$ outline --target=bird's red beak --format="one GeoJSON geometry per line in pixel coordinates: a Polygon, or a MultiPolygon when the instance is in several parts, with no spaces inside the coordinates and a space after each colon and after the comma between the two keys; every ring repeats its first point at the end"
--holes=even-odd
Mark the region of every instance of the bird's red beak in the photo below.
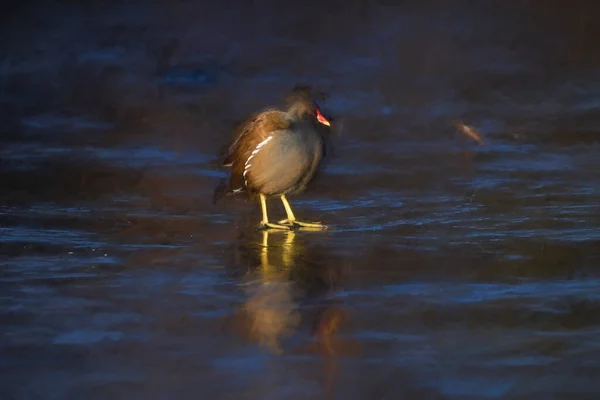
{"type": "Polygon", "coordinates": [[[324,117],[318,108],[316,110],[316,115],[318,122],[322,124],[327,126],[331,126],[330,122],[324,117]]]}

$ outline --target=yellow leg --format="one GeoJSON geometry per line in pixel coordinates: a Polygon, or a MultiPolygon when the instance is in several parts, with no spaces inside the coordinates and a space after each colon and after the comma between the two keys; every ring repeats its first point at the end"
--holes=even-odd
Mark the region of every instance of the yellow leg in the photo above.
{"type": "Polygon", "coordinates": [[[282,195],[281,198],[281,200],[283,204],[288,218],[287,220],[291,223],[296,220],[296,219],[290,205],[285,196],[286,195],[282,195]]]}
{"type": "Polygon", "coordinates": [[[292,228],[290,226],[277,223],[270,223],[268,219],[267,209],[266,198],[263,194],[260,194],[260,198],[262,211],[262,216],[263,216],[261,224],[259,225],[259,229],[279,229],[288,230],[292,228]]]}
{"type": "Polygon", "coordinates": [[[313,223],[298,221],[295,217],[291,207],[285,195],[281,195],[281,200],[283,204],[286,211],[287,216],[286,220],[279,221],[279,224],[284,224],[290,226],[305,228],[319,230],[327,229],[327,227],[319,222],[315,222],[313,223]]]}

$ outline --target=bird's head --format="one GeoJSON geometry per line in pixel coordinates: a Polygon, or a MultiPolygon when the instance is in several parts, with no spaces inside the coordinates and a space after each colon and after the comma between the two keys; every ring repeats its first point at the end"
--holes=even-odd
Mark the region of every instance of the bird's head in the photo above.
{"type": "Polygon", "coordinates": [[[328,127],[331,127],[331,118],[329,118],[324,115],[314,97],[325,98],[325,93],[313,93],[310,87],[297,85],[292,91],[291,94],[287,96],[286,101],[288,105],[288,113],[295,118],[301,119],[307,117],[315,119],[319,123],[328,127]]]}

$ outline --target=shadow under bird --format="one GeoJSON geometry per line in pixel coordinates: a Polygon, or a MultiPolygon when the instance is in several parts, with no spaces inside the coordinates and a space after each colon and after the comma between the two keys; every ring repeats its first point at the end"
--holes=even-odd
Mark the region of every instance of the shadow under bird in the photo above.
{"type": "Polygon", "coordinates": [[[326,229],[327,227],[319,222],[304,222],[296,219],[286,195],[302,192],[313,179],[327,154],[330,142],[328,137],[331,125],[329,119],[324,116],[315,100],[309,87],[295,87],[288,99],[288,111],[269,109],[253,116],[241,125],[228,148],[222,166],[231,167],[231,174],[227,183],[223,181],[216,189],[213,199],[215,203],[224,195],[231,195],[244,192],[252,199],[259,195],[262,211],[262,220],[258,228],[267,229],[293,229],[297,228],[326,229]],[[279,196],[283,204],[288,218],[275,223],[268,220],[266,199],[279,196]]]}

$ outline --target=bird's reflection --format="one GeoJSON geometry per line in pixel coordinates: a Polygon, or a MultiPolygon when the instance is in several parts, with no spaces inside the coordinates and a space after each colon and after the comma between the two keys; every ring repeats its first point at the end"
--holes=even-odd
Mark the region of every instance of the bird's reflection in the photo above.
{"type": "Polygon", "coordinates": [[[251,266],[242,278],[241,286],[247,297],[234,317],[238,333],[250,341],[257,343],[264,349],[277,354],[287,351],[331,354],[335,353],[335,334],[346,318],[339,303],[333,296],[340,285],[342,269],[335,259],[322,257],[318,248],[307,246],[303,239],[303,234],[292,231],[263,231],[241,241],[241,250],[247,257],[244,263],[251,266]],[[314,264],[311,260],[316,257],[331,262],[314,264]],[[259,240],[255,235],[262,235],[259,240]]]}
{"type": "Polygon", "coordinates": [[[293,332],[298,324],[300,318],[294,302],[293,285],[291,281],[287,279],[292,260],[293,245],[295,237],[293,231],[287,234],[279,250],[283,264],[279,267],[269,262],[269,231],[263,231],[262,245],[259,250],[260,264],[254,273],[246,276],[250,278],[244,285],[248,298],[242,307],[249,320],[249,337],[276,353],[282,353],[281,341],[282,337],[293,332]]]}

